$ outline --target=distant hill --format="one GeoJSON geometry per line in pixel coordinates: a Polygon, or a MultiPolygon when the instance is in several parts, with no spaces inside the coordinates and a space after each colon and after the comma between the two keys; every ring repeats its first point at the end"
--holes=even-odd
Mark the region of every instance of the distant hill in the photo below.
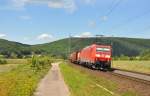
{"type": "Polygon", "coordinates": [[[116,56],[124,55],[131,56],[136,56],[140,54],[143,51],[147,49],[150,49],[150,39],[146,39],[128,38],[110,37],[102,37],[100,38],[74,38],[68,39],[70,38],[63,39],[48,43],[43,44],[31,45],[22,44],[17,42],[8,41],[6,40],[0,39],[0,53],[3,54],[12,55],[10,54],[14,53],[18,55],[28,55],[33,53],[33,52],[37,54],[50,54],[54,56],[65,57],[67,56],[68,52],[69,44],[71,48],[71,52],[79,50],[93,43],[98,42],[102,44],[113,44],[113,55],[116,56]]]}
{"type": "Polygon", "coordinates": [[[8,54],[12,52],[17,53],[19,53],[19,51],[27,50],[30,46],[31,45],[21,44],[23,43],[14,42],[2,39],[0,39],[0,53],[3,54],[8,54]]]}
{"type": "Polygon", "coordinates": [[[113,55],[116,56],[124,55],[131,56],[135,56],[140,54],[142,50],[143,51],[147,49],[150,49],[150,39],[143,39],[131,38],[127,38],[111,37],[102,37],[100,38],[71,38],[71,40],[68,39],[68,38],[56,41],[49,43],[37,45],[31,46],[33,47],[41,49],[47,51],[47,52],[52,54],[54,55],[63,54],[63,55],[68,53],[69,43],[70,41],[71,43],[71,51],[79,50],[85,47],[86,46],[96,42],[98,42],[102,44],[113,44],[113,55]]]}

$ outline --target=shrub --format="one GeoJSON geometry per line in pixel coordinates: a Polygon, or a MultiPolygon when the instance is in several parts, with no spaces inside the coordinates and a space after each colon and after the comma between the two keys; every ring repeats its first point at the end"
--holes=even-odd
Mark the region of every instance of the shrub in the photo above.
{"type": "Polygon", "coordinates": [[[0,59],[0,64],[7,64],[7,61],[5,60],[0,59]]]}
{"type": "Polygon", "coordinates": [[[0,55],[0,58],[4,58],[4,55],[0,55]]]}
{"type": "Polygon", "coordinates": [[[30,59],[31,66],[34,70],[38,71],[43,69],[49,66],[50,66],[53,61],[54,60],[52,60],[48,57],[43,57],[33,56],[31,60],[30,59]]]}

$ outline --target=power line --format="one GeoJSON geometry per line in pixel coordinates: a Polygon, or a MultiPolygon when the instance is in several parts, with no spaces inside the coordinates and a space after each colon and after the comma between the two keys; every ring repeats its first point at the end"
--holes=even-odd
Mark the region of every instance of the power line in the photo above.
{"type": "Polygon", "coordinates": [[[68,44],[68,55],[67,53],[68,59],[71,52],[71,34],[69,32],[68,44]]]}
{"type": "MultiPolygon", "coordinates": [[[[119,5],[121,3],[121,1],[123,1],[123,0],[119,0],[116,2],[116,0],[113,0],[112,3],[110,4],[110,8],[108,9],[109,10],[108,13],[107,12],[105,16],[103,16],[103,19],[107,19],[108,16],[112,13],[119,5]],[[116,4],[114,5],[114,3],[116,4]],[[115,2],[116,2],[116,3],[115,2]]],[[[102,24],[103,22],[101,22],[102,24]]]]}
{"type": "Polygon", "coordinates": [[[137,15],[133,17],[129,18],[123,23],[117,25],[111,28],[111,30],[118,28],[125,25],[138,19],[150,13],[150,10],[147,11],[139,15],[137,15]]]}
{"type": "MultiPolygon", "coordinates": [[[[107,14],[104,16],[108,16],[118,7],[122,0],[119,0],[115,5],[111,7],[107,14]]],[[[115,0],[112,2],[112,6],[113,4],[115,1],[115,0]]]]}

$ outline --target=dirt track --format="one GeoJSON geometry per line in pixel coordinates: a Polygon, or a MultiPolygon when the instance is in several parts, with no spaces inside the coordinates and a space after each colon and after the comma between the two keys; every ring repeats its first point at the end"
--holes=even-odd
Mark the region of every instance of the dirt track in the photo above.
{"type": "Polygon", "coordinates": [[[64,82],[63,77],[61,75],[59,67],[59,63],[54,63],[53,62],[52,67],[51,69],[41,82],[40,82],[36,91],[34,95],[35,96],[69,96],[69,94],[70,94],[68,89],[64,82]]]}
{"type": "Polygon", "coordinates": [[[105,72],[94,70],[89,69],[79,65],[71,64],[70,64],[71,66],[77,68],[81,70],[89,73],[96,76],[107,78],[109,80],[111,80],[117,82],[118,86],[117,93],[121,93],[120,94],[125,91],[131,91],[135,92],[139,94],[138,96],[150,96],[150,85],[148,84],[146,84],[142,82],[137,81],[121,76],[113,75],[106,72],[105,72]]]}

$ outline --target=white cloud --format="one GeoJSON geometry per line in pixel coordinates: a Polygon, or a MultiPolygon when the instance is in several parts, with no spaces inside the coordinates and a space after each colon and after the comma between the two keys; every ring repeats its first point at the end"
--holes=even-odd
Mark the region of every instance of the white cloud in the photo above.
{"type": "Polygon", "coordinates": [[[39,40],[49,40],[53,38],[53,36],[49,34],[43,33],[44,34],[40,34],[37,38],[39,40]]]}
{"type": "Polygon", "coordinates": [[[77,10],[77,6],[75,2],[75,0],[64,0],[64,8],[68,11],[72,13],[76,10],[77,10]]]}
{"type": "Polygon", "coordinates": [[[99,19],[101,19],[101,21],[107,21],[108,20],[108,16],[103,16],[99,19]]]}
{"type": "Polygon", "coordinates": [[[90,32],[85,32],[81,34],[81,37],[91,37],[92,35],[92,33],[90,32]]]}
{"type": "Polygon", "coordinates": [[[53,8],[62,8],[66,10],[71,13],[73,13],[77,8],[75,1],[76,0],[50,0],[48,3],[48,7],[53,8]]]}
{"type": "MultiPolygon", "coordinates": [[[[76,0],[7,0],[10,2],[7,2],[5,6],[0,7],[0,10],[6,10],[4,9],[9,10],[19,10],[26,9],[24,8],[28,5],[41,5],[48,6],[50,8],[55,8],[59,9],[57,8],[63,9],[70,13],[71,13],[75,12],[78,8],[77,3],[79,2],[76,0]]],[[[95,4],[96,0],[82,0],[80,1],[84,3],[82,4],[86,4],[90,5],[93,4],[91,5],[95,4]]]]}
{"type": "Polygon", "coordinates": [[[6,37],[6,34],[1,34],[0,32],[0,38],[2,39],[6,37]]]}
{"type": "Polygon", "coordinates": [[[79,35],[75,35],[74,37],[92,37],[93,36],[91,32],[83,32],[83,33],[79,35]]]}
{"type": "Polygon", "coordinates": [[[94,21],[89,21],[88,24],[89,27],[95,28],[96,26],[96,22],[94,21]]]}
{"type": "Polygon", "coordinates": [[[48,2],[48,7],[53,8],[64,8],[64,2],[61,0],[52,0],[48,2]]]}
{"type": "Polygon", "coordinates": [[[96,3],[96,0],[81,0],[87,4],[91,4],[92,5],[96,3]]]}
{"type": "Polygon", "coordinates": [[[19,8],[24,8],[24,7],[27,3],[27,2],[31,0],[11,0],[12,4],[13,7],[17,8],[21,9],[19,8]]]}
{"type": "Polygon", "coordinates": [[[31,4],[35,4],[33,5],[38,4],[39,5],[44,4],[50,8],[60,8],[64,9],[69,12],[72,13],[77,9],[77,7],[75,1],[77,0],[11,0],[12,6],[16,8],[14,9],[24,9],[26,5],[31,4]]]}
{"type": "Polygon", "coordinates": [[[20,19],[26,20],[30,20],[31,18],[31,16],[25,15],[21,16],[20,15],[20,19]]]}

